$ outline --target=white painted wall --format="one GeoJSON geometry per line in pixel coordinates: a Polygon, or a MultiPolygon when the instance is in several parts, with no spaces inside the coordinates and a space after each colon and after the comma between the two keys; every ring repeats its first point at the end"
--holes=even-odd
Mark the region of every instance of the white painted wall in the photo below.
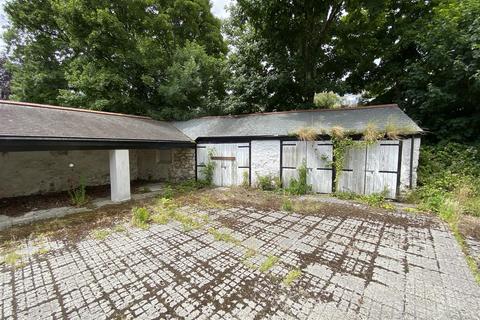
{"type": "Polygon", "coordinates": [[[130,177],[129,154],[129,150],[110,150],[110,171],[111,193],[111,200],[115,202],[119,202],[128,200],[131,198],[130,189],[130,177]]]}
{"type": "Polygon", "coordinates": [[[260,176],[272,175],[273,176],[280,177],[280,140],[253,140],[251,143],[251,161],[252,185],[255,186],[257,182],[257,177],[260,176]]]}
{"type": "Polygon", "coordinates": [[[401,175],[401,182],[400,187],[401,191],[405,191],[409,189],[410,185],[410,164],[411,160],[413,160],[412,165],[413,165],[412,176],[412,188],[415,188],[417,184],[417,172],[419,160],[421,140],[420,138],[411,138],[403,140],[402,154],[401,175]],[[413,159],[411,157],[412,153],[412,140],[413,142],[413,159]]]}

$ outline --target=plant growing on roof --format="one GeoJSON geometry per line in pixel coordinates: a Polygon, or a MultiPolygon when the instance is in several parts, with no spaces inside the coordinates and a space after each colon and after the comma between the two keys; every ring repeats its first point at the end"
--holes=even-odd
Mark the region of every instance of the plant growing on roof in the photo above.
{"type": "Polygon", "coordinates": [[[363,132],[363,140],[366,144],[370,145],[375,143],[384,136],[384,132],[379,131],[375,123],[371,122],[369,122],[365,128],[363,132]]]}
{"type": "Polygon", "coordinates": [[[295,132],[295,136],[297,136],[299,140],[304,141],[315,141],[318,135],[317,131],[313,128],[309,127],[301,127],[295,132]]]}

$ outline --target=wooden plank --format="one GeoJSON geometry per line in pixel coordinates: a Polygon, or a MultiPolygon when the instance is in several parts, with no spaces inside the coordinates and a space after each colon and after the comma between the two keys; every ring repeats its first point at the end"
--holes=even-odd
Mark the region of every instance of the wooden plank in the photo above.
{"type": "Polygon", "coordinates": [[[214,160],[218,160],[235,161],[236,159],[236,157],[228,156],[212,156],[211,159],[214,160]]]}

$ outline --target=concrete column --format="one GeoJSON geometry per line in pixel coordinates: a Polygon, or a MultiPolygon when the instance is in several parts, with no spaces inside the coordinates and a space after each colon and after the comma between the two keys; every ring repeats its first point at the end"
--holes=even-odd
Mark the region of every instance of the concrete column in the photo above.
{"type": "Polygon", "coordinates": [[[115,202],[119,202],[123,201],[130,200],[131,197],[130,192],[130,179],[129,156],[129,150],[110,150],[110,172],[111,194],[111,200],[115,202]]]}

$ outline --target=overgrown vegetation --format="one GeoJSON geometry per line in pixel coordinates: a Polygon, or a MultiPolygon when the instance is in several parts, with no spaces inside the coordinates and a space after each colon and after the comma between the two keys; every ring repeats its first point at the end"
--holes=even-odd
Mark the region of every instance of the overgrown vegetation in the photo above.
{"type": "Polygon", "coordinates": [[[111,231],[106,229],[102,229],[98,230],[94,230],[92,233],[93,238],[94,238],[97,240],[103,241],[111,235],[111,231]]]}
{"type": "Polygon", "coordinates": [[[70,197],[71,203],[76,206],[81,206],[87,203],[88,199],[86,193],[86,187],[85,178],[81,177],[79,182],[79,186],[75,187],[71,187],[68,191],[68,193],[70,197]]]}
{"type": "Polygon", "coordinates": [[[459,228],[459,221],[462,215],[469,215],[480,217],[480,145],[464,145],[456,143],[443,143],[435,146],[423,145],[420,155],[420,163],[418,173],[418,188],[406,196],[408,200],[417,203],[420,209],[438,214],[440,218],[447,222],[467,257],[467,262],[474,273],[477,280],[480,284],[480,274],[479,267],[469,255],[464,238],[459,228]]]}
{"type": "Polygon", "coordinates": [[[278,176],[268,175],[263,176],[257,175],[257,187],[262,190],[267,191],[272,191],[280,189],[281,185],[281,182],[279,177],[278,176]]]}
{"type": "Polygon", "coordinates": [[[150,219],[150,213],[147,208],[143,207],[134,207],[132,210],[132,218],[131,222],[133,226],[144,229],[148,228],[148,223],[150,219]]]}
{"type": "Polygon", "coordinates": [[[201,169],[202,179],[200,179],[202,184],[206,186],[212,186],[213,184],[213,177],[216,165],[212,158],[215,154],[215,150],[213,149],[209,149],[208,152],[208,156],[207,161],[208,162],[204,163],[204,167],[201,169]]]}
{"type": "Polygon", "coordinates": [[[293,211],[293,202],[288,198],[284,198],[282,204],[281,209],[284,211],[289,212],[293,211]]]}
{"type": "Polygon", "coordinates": [[[289,183],[288,187],[286,187],[285,192],[291,195],[304,195],[310,192],[311,192],[312,188],[311,185],[308,185],[307,178],[307,170],[306,161],[304,161],[301,166],[297,168],[298,174],[298,179],[292,178],[289,183]]]}
{"type": "Polygon", "coordinates": [[[345,200],[352,200],[360,202],[372,207],[382,208],[388,210],[393,210],[396,208],[392,204],[386,201],[387,192],[385,191],[381,193],[375,193],[367,195],[362,195],[351,192],[336,192],[335,195],[337,198],[345,200]]]}
{"type": "Polygon", "coordinates": [[[304,141],[314,141],[317,139],[318,135],[316,129],[309,127],[302,127],[298,129],[294,134],[299,140],[304,141]]]}

